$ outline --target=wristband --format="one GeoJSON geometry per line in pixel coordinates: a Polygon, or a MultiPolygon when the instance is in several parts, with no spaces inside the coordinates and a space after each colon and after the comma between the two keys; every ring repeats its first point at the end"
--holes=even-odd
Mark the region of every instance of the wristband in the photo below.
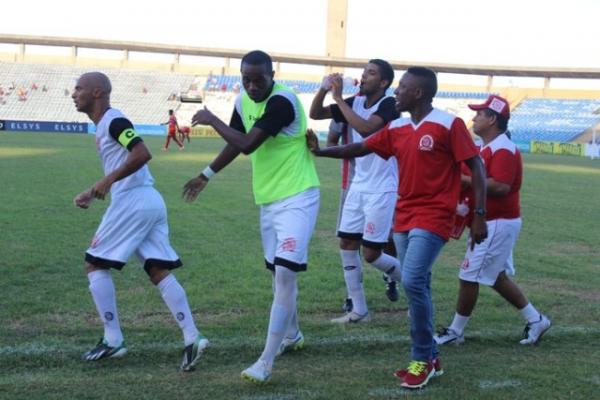
{"type": "Polygon", "coordinates": [[[208,179],[209,179],[217,173],[211,169],[210,166],[207,166],[202,172],[203,175],[208,179]]]}

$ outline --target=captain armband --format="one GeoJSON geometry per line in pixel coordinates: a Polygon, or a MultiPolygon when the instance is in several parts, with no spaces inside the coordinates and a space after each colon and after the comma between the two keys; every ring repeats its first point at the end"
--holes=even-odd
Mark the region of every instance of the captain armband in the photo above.
{"type": "Polygon", "coordinates": [[[123,130],[119,136],[118,139],[119,143],[124,147],[128,149],[131,147],[129,147],[135,139],[135,143],[136,142],[141,140],[140,136],[137,133],[133,128],[128,128],[124,130],[123,130]]]}

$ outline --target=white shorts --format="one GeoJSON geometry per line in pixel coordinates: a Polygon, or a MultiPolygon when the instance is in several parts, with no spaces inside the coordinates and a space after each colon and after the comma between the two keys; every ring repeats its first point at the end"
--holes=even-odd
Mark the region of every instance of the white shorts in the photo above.
{"type": "Polygon", "coordinates": [[[349,190],[346,194],[343,204],[341,204],[340,216],[338,220],[338,237],[343,238],[358,240],[362,239],[362,243],[368,247],[381,248],[387,243],[392,225],[397,195],[395,192],[374,193],[366,193],[357,191],[349,190]]]}
{"type": "Polygon", "coordinates": [[[90,245],[86,253],[86,261],[97,267],[114,268],[121,269],[134,252],[143,264],[146,270],[153,266],[165,269],[173,269],[182,265],[176,253],[170,244],[166,207],[162,197],[159,192],[150,186],[142,186],[118,194],[112,197],[110,205],[106,211],[90,245]]]}
{"type": "Polygon", "coordinates": [[[293,271],[303,271],[307,270],[308,248],[318,214],[320,194],[319,189],[315,187],[284,199],[260,206],[260,221],[262,241],[266,266],[269,269],[274,270],[275,265],[286,267],[293,271]]]}
{"type": "Polygon", "coordinates": [[[459,273],[459,278],[464,281],[475,282],[490,286],[494,285],[499,274],[503,272],[509,275],[514,275],[514,269],[512,255],[512,251],[518,238],[522,222],[520,217],[515,219],[499,219],[487,221],[488,236],[483,243],[475,245],[474,250],[470,251],[470,238],[467,239],[467,251],[459,273]]]}

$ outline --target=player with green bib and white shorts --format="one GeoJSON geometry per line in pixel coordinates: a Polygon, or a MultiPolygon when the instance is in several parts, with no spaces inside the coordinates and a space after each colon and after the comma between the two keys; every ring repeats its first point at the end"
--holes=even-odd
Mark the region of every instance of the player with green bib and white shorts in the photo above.
{"type": "Polygon", "coordinates": [[[186,201],[193,201],[206,186],[211,177],[227,165],[241,153],[250,154],[253,172],[253,191],[256,204],[260,206],[260,222],[265,264],[273,273],[274,294],[266,343],[262,354],[254,364],[242,372],[242,378],[255,383],[265,383],[270,377],[275,357],[288,351],[301,348],[305,340],[298,326],[296,302],[298,288],[296,273],[307,269],[308,246],[315,224],[319,206],[319,182],[314,163],[314,158],[306,146],[306,118],[301,102],[291,89],[273,81],[274,73],[270,56],[262,51],[253,51],[242,57],[241,70],[244,91],[238,95],[229,126],[205,108],[197,112],[192,119],[192,125],[202,124],[212,126],[227,143],[226,147],[200,175],[186,183],[183,192],[186,201]]]}

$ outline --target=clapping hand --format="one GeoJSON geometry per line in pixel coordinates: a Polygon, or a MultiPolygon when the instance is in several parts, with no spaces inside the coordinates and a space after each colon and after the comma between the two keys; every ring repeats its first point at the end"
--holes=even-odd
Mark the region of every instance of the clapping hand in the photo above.
{"type": "Polygon", "coordinates": [[[315,132],[311,129],[309,127],[306,132],[306,142],[309,149],[312,153],[317,153],[319,150],[319,141],[318,137],[315,132]]]}
{"type": "Polygon", "coordinates": [[[211,125],[211,122],[214,120],[215,116],[205,105],[204,108],[196,112],[192,119],[192,126],[201,125],[211,125]]]}

